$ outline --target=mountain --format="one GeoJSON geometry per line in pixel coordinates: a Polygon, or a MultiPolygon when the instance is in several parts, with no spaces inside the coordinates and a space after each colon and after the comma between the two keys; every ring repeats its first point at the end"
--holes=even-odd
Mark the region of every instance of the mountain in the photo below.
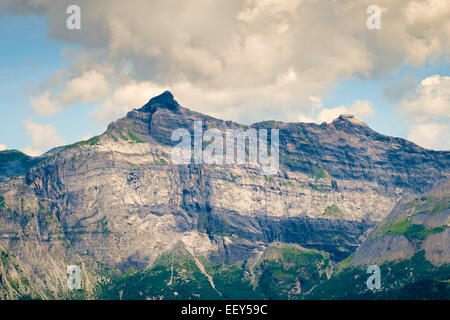
{"type": "Polygon", "coordinates": [[[342,115],[331,123],[314,124],[265,121],[248,126],[211,117],[182,107],[168,91],[109,125],[102,135],[70,145],[54,149],[37,158],[30,158],[16,151],[0,151],[0,248],[8,267],[0,268],[0,297],[12,299],[27,298],[57,299],[66,298],[234,298],[244,293],[253,298],[294,299],[307,297],[316,286],[330,278],[338,263],[347,258],[360,246],[394,208],[399,200],[429,191],[440,181],[449,181],[450,153],[427,150],[403,139],[381,135],[351,116],[342,115]],[[178,128],[194,132],[194,121],[202,121],[202,131],[214,128],[224,133],[227,129],[279,129],[280,167],[275,175],[266,176],[254,165],[237,165],[175,164],[171,158],[172,148],[178,143],[171,140],[172,132],[178,128]],[[68,291],[66,287],[66,267],[73,264],[81,266],[83,291],[68,291]]]}
{"type": "Polygon", "coordinates": [[[8,150],[0,152],[0,181],[3,181],[5,179],[24,175],[28,169],[37,164],[42,158],[38,157],[34,158],[27,155],[17,150],[8,150]]]}
{"type": "Polygon", "coordinates": [[[309,298],[350,299],[450,299],[450,181],[438,185],[430,191],[424,194],[400,201],[393,210],[377,227],[367,240],[350,256],[339,264],[338,269],[329,280],[316,287],[309,298]],[[368,289],[363,281],[357,280],[369,278],[366,270],[369,265],[376,265],[380,267],[382,285],[378,290],[372,291],[368,289]],[[346,287],[341,284],[348,283],[346,287]]]}

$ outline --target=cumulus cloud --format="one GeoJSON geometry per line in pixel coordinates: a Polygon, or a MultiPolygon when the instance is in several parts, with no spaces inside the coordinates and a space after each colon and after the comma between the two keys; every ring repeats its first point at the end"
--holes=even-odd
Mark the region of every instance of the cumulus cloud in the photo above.
{"type": "Polygon", "coordinates": [[[404,13],[405,21],[405,26],[408,30],[409,42],[404,45],[408,53],[407,57],[409,61],[418,64],[424,63],[428,58],[435,59],[444,54],[448,56],[450,49],[450,43],[448,40],[450,36],[450,2],[446,0],[425,0],[420,1],[409,1],[404,13]]]}
{"type": "Polygon", "coordinates": [[[0,144],[0,151],[2,151],[7,150],[7,146],[3,144],[0,144]]]}
{"type": "Polygon", "coordinates": [[[404,95],[404,98],[399,101],[398,106],[398,111],[406,116],[408,120],[408,138],[423,147],[435,149],[450,149],[450,77],[437,75],[433,75],[424,79],[413,89],[404,95]]]}
{"type": "Polygon", "coordinates": [[[45,116],[46,115],[50,115],[58,112],[62,110],[63,108],[61,104],[58,100],[53,94],[50,90],[46,90],[40,95],[36,97],[31,97],[29,100],[31,107],[41,115],[45,116]]]}
{"type": "Polygon", "coordinates": [[[430,122],[432,123],[422,123],[414,124],[409,128],[408,133],[408,139],[423,147],[434,149],[439,149],[450,150],[450,126],[444,124],[436,123],[430,122]]]}
{"type": "Polygon", "coordinates": [[[63,86],[61,93],[57,85],[54,90],[46,90],[40,95],[30,98],[30,106],[42,116],[50,115],[58,112],[71,105],[71,103],[79,101],[86,103],[97,102],[103,99],[110,94],[109,82],[107,79],[107,72],[103,73],[97,70],[93,69],[81,74],[77,77],[70,79],[63,86]]]}
{"type": "Polygon", "coordinates": [[[110,97],[107,98],[96,111],[92,114],[94,119],[99,123],[105,123],[114,120],[123,115],[130,110],[134,108],[140,107],[146,103],[150,99],[148,98],[158,95],[164,90],[157,85],[149,82],[138,83],[133,81],[117,88],[110,97]]]}
{"type": "Polygon", "coordinates": [[[62,96],[63,101],[69,102],[81,100],[83,102],[94,102],[98,101],[102,99],[109,94],[110,90],[108,81],[105,76],[105,75],[96,70],[91,70],[84,73],[78,77],[70,80],[67,84],[64,92],[62,96]]]}
{"type": "Polygon", "coordinates": [[[65,141],[59,137],[56,129],[53,125],[49,124],[41,124],[35,123],[31,121],[24,121],[22,125],[31,139],[31,144],[23,149],[23,152],[29,155],[34,156],[38,156],[51,149],[58,146],[64,145],[65,141]]]}
{"type": "Polygon", "coordinates": [[[354,115],[357,119],[367,119],[373,117],[375,113],[371,102],[363,100],[358,100],[353,103],[351,107],[347,107],[342,105],[334,108],[325,108],[320,110],[318,114],[314,117],[310,117],[302,114],[301,113],[299,117],[299,121],[306,122],[313,122],[319,124],[325,122],[329,123],[340,116],[342,114],[350,114],[354,115]]]}
{"type": "MultiPolygon", "coordinates": [[[[61,92],[49,88],[50,92],[34,98],[32,106],[43,114],[53,113],[74,100],[98,102],[108,94],[108,87],[123,91],[129,83],[152,83],[154,88],[164,87],[179,92],[177,97],[200,110],[239,120],[255,121],[267,117],[292,121],[292,114],[311,113],[320,103],[312,101],[310,97],[320,97],[332,85],[343,78],[376,76],[390,72],[403,63],[419,65],[449,54],[450,22],[449,16],[450,2],[446,0],[380,0],[376,3],[383,9],[381,30],[371,31],[366,28],[367,8],[373,0],[317,1],[293,0],[233,0],[225,1],[191,0],[182,1],[174,0],[155,1],[139,0],[123,1],[119,0],[77,1],[82,11],[82,29],[74,32],[64,27],[67,16],[65,9],[72,1],[29,0],[17,1],[4,0],[7,10],[24,13],[33,12],[47,15],[48,33],[51,37],[78,44],[88,49],[88,58],[78,58],[73,64],[79,67],[61,86],[61,92]],[[97,74],[91,71],[97,65],[106,61],[111,67],[115,76],[108,75],[102,70],[97,74]],[[122,72],[129,78],[125,83],[117,76],[122,72]],[[193,88],[194,94],[183,88],[193,88]]],[[[104,108],[122,108],[109,101],[104,108]]],[[[123,102],[128,105],[140,99],[123,102]]]]}
{"type": "MultiPolygon", "coordinates": [[[[279,119],[292,120],[292,114],[295,110],[294,106],[290,104],[291,93],[296,90],[292,77],[289,73],[279,78],[275,83],[266,86],[253,88],[203,89],[186,81],[177,83],[172,86],[163,86],[155,82],[149,81],[138,82],[133,80],[127,81],[116,87],[112,95],[103,101],[92,114],[95,122],[102,123],[117,119],[133,108],[139,107],[146,103],[150,98],[169,89],[183,106],[226,120],[238,120],[245,123],[250,123],[264,119],[279,119]]],[[[321,100],[316,102],[308,100],[315,110],[321,104],[321,100]]]]}
{"type": "Polygon", "coordinates": [[[323,106],[323,105],[321,97],[310,96],[309,99],[309,100],[312,104],[314,108],[319,108],[323,106]]]}
{"type": "Polygon", "coordinates": [[[408,114],[424,116],[440,116],[450,118],[450,77],[437,75],[434,75],[422,80],[419,85],[402,100],[399,104],[400,110],[408,114]]]}

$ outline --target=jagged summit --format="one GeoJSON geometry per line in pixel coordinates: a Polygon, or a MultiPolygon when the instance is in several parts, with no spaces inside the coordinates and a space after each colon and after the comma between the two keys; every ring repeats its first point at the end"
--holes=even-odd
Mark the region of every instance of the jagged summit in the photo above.
{"type": "Polygon", "coordinates": [[[155,108],[156,107],[165,107],[171,109],[175,109],[179,107],[180,106],[178,102],[174,99],[173,95],[170,91],[166,91],[161,94],[157,96],[150,99],[148,103],[143,106],[140,110],[145,111],[149,111],[155,108]]]}
{"type": "Polygon", "coordinates": [[[173,105],[173,104],[178,105],[178,102],[174,99],[173,94],[169,91],[164,91],[163,93],[150,99],[149,102],[151,104],[157,103],[173,105]]]}

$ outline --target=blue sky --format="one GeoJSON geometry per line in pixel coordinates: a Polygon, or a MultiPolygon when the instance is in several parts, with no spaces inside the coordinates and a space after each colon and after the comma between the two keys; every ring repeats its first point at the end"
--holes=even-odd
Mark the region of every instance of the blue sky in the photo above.
{"type": "MultiPolygon", "coordinates": [[[[59,144],[69,144],[103,132],[109,122],[123,115],[133,107],[138,107],[163,90],[170,89],[182,105],[219,117],[247,123],[271,119],[290,121],[330,121],[341,112],[351,112],[381,133],[409,139],[424,147],[449,150],[450,76],[448,40],[439,28],[430,24],[440,22],[442,12],[450,12],[450,5],[436,0],[442,7],[426,21],[435,33],[427,31],[425,36],[396,17],[403,12],[415,17],[409,1],[404,1],[404,10],[393,11],[386,19],[401,32],[392,39],[389,30],[370,34],[363,25],[349,26],[336,17],[335,25],[327,26],[326,20],[310,32],[294,30],[297,40],[289,35],[295,15],[314,14],[323,7],[304,7],[294,0],[282,1],[283,5],[269,1],[264,6],[247,8],[236,0],[236,8],[230,4],[230,14],[223,7],[211,8],[211,17],[200,15],[196,24],[188,20],[167,25],[162,17],[177,14],[172,7],[152,10],[153,17],[141,16],[138,11],[124,7],[122,2],[112,1],[104,16],[86,14],[86,6],[93,13],[101,2],[82,2],[84,28],[79,32],[65,30],[65,6],[42,5],[36,15],[36,6],[29,0],[29,9],[20,7],[20,14],[12,3],[0,17],[0,106],[0,148],[18,149],[35,156],[59,144]],[[324,46],[320,38],[335,29],[341,30],[324,46]],[[302,53],[295,57],[296,50],[303,50],[302,41],[308,41],[312,54],[302,53]],[[214,20],[215,31],[202,28],[203,18],[207,24],[214,20]],[[398,100],[387,98],[386,93],[398,90],[398,100]],[[241,46],[237,55],[234,38],[240,38],[241,46]],[[429,45],[421,48],[423,38],[430,35],[429,45]],[[280,12],[294,16],[280,22],[280,12]],[[104,30],[99,25],[105,25],[111,21],[117,21],[104,30]],[[265,48],[268,38],[274,42],[265,48]],[[337,38],[340,42],[334,45],[332,39],[337,38]],[[410,48],[409,41],[419,47],[410,48]],[[322,54],[323,62],[315,57],[322,54]],[[261,24],[272,19],[276,22],[261,24]],[[340,49],[346,45],[348,52],[340,49]]],[[[200,11],[195,2],[186,1],[186,10],[200,11]]]]}
{"type": "Polygon", "coordinates": [[[391,84],[399,82],[409,76],[413,76],[418,81],[436,74],[445,75],[450,75],[450,65],[441,62],[432,64],[428,63],[420,67],[415,67],[407,65],[402,67],[400,71],[393,72],[388,76],[378,79],[367,79],[355,78],[340,81],[335,88],[331,89],[322,103],[327,107],[331,107],[339,105],[350,105],[356,98],[373,102],[377,112],[373,118],[364,120],[368,125],[375,130],[383,134],[404,138],[407,138],[407,124],[408,120],[403,118],[396,109],[396,104],[389,101],[383,94],[383,89],[391,84]]]}
{"type": "Polygon", "coordinates": [[[77,50],[79,46],[52,39],[47,37],[46,16],[30,15],[16,15],[0,16],[0,49],[2,53],[2,59],[0,59],[0,100],[1,106],[0,129],[1,144],[6,144],[8,148],[21,150],[31,143],[31,138],[25,131],[22,125],[23,121],[30,120],[43,124],[49,123],[55,126],[58,133],[68,144],[77,141],[90,134],[94,135],[100,133],[105,128],[94,123],[88,113],[92,106],[80,104],[72,106],[64,112],[44,117],[40,116],[30,105],[29,96],[39,93],[41,84],[48,80],[55,71],[69,67],[69,62],[63,58],[62,51],[68,49],[77,50]]]}

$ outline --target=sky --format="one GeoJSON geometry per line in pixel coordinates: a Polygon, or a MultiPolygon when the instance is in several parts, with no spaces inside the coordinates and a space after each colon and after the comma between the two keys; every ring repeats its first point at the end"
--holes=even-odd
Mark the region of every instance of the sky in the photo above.
{"type": "Polygon", "coordinates": [[[0,0],[0,150],[17,149],[35,157],[54,147],[73,143],[102,133],[110,122],[122,117],[131,109],[140,107],[155,95],[169,89],[182,106],[220,118],[248,124],[265,120],[278,120],[292,122],[331,122],[341,114],[350,112],[380,133],[410,140],[425,148],[450,151],[450,0],[438,0],[172,0],[158,1],[136,0],[0,0]],[[375,4],[380,9],[379,28],[368,28],[368,19],[373,22],[373,12],[366,9],[375,4]],[[75,4],[80,10],[80,29],[68,28],[67,21],[74,22],[77,17],[67,8],[75,4]]]}

